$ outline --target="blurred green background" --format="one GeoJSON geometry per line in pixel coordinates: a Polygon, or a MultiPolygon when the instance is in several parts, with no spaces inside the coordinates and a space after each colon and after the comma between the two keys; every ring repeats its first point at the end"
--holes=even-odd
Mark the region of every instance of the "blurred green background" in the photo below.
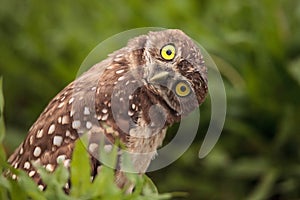
{"type": "Polygon", "coordinates": [[[184,191],[189,193],[188,199],[300,199],[300,46],[300,1],[292,0],[252,0],[241,1],[237,0],[149,1],[115,1],[83,0],[73,1],[69,0],[53,1],[31,0],[0,0],[0,73],[4,78],[5,112],[7,135],[5,142],[8,154],[25,138],[27,131],[50,100],[57,93],[76,77],[76,73],[83,60],[98,43],[119,32],[134,28],[152,26],[181,29],[198,42],[208,51],[216,63],[224,79],[227,96],[227,115],[224,129],[219,141],[211,153],[203,159],[199,159],[197,155],[209,123],[210,113],[210,103],[208,99],[201,108],[201,120],[199,132],[194,143],[180,159],[164,169],[149,173],[161,192],[184,191]]]}

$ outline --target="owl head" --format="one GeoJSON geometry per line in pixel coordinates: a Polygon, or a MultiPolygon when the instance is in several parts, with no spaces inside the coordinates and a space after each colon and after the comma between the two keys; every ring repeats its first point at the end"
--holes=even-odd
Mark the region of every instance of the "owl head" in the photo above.
{"type": "Polygon", "coordinates": [[[146,87],[156,95],[162,98],[168,108],[178,115],[185,115],[194,110],[197,106],[203,102],[207,93],[207,69],[204,63],[204,59],[198,46],[185,34],[180,30],[170,29],[156,32],[150,32],[146,35],[136,38],[129,42],[130,46],[134,46],[143,47],[142,60],[145,60],[143,67],[142,78],[146,87]]]}

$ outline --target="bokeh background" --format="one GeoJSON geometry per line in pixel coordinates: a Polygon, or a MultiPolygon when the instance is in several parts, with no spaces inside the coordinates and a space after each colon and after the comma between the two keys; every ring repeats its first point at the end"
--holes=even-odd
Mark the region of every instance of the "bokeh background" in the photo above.
{"type": "Polygon", "coordinates": [[[148,174],[156,184],[160,192],[184,191],[190,194],[184,199],[284,199],[289,200],[300,199],[300,1],[292,0],[254,0],[248,1],[228,0],[154,1],[117,1],[83,0],[73,1],[69,0],[53,1],[31,0],[0,0],[0,74],[4,77],[5,113],[7,131],[5,143],[8,154],[25,138],[27,131],[50,100],[57,93],[76,77],[76,73],[83,60],[98,43],[115,34],[129,29],[150,26],[181,29],[198,42],[207,50],[216,63],[224,80],[227,96],[227,116],[223,132],[217,144],[211,153],[203,159],[198,159],[198,152],[208,126],[210,117],[210,99],[201,107],[201,119],[199,132],[193,144],[181,158],[166,168],[148,174]]]}

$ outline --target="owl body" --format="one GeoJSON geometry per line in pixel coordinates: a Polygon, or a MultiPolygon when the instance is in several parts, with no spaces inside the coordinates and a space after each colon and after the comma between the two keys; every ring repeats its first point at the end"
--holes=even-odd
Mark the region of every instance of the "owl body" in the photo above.
{"type": "MultiPolygon", "coordinates": [[[[187,115],[204,101],[207,91],[206,69],[201,52],[191,39],[179,30],[166,30],[157,32],[153,32],[131,39],[125,47],[109,55],[107,59],[95,65],[62,90],[48,105],[30,129],[27,137],[11,156],[8,161],[13,167],[25,170],[35,181],[42,190],[45,186],[32,163],[36,163],[45,167],[48,171],[53,172],[60,161],[69,169],[75,141],[86,135],[88,139],[87,150],[90,155],[92,166],[92,178],[99,173],[102,163],[99,157],[99,151],[110,152],[117,140],[124,146],[119,150],[128,152],[131,156],[132,165],[137,173],[145,173],[159,146],[161,146],[168,127],[173,124],[180,121],[182,116],[187,115]]],[[[122,171],[122,159],[118,157],[118,164],[115,181],[122,188],[127,181],[122,171]]]]}

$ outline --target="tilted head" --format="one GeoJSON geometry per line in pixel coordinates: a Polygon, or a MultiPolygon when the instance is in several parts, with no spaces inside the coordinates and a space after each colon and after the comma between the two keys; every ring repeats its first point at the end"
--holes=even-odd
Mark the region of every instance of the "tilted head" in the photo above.
{"type": "Polygon", "coordinates": [[[170,30],[166,30],[155,32],[151,32],[146,36],[137,38],[128,43],[137,43],[141,44],[140,40],[144,40],[143,57],[145,59],[143,77],[144,83],[156,94],[162,97],[169,107],[177,113],[185,115],[194,110],[197,106],[203,102],[207,93],[207,69],[204,63],[203,57],[199,48],[189,37],[179,30],[168,29],[170,30]]]}

